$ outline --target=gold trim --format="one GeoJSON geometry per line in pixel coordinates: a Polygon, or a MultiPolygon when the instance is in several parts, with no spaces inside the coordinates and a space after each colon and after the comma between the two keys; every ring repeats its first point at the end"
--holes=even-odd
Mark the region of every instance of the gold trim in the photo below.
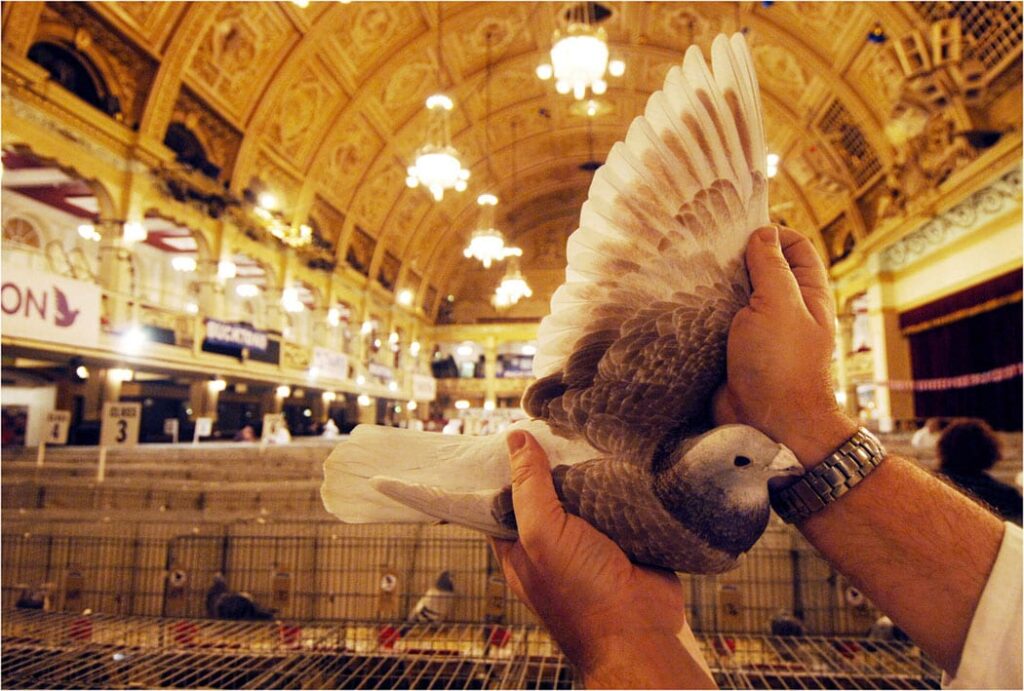
{"type": "MultiPolygon", "coordinates": [[[[1019,258],[1015,258],[1004,264],[992,267],[985,271],[967,277],[954,283],[944,285],[939,289],[904,303],[892,306],[902,312],[906,312],[936,301],[965,289],[970,288],[1002,275],[1016,271],[1024,270],[1019,258]]],[[[909,280],[904,278],[899,280],[909,280]]]]}
{"type": "Polygon", "coordinates": [[[1021,301],[1024,293],[1018,290],[1011,294],[989,300],[981,304],[959,310],[906,328],[901,330],[903,335],[908,336],[974,316],[997,309],[1006,305],[1021,301]]]}

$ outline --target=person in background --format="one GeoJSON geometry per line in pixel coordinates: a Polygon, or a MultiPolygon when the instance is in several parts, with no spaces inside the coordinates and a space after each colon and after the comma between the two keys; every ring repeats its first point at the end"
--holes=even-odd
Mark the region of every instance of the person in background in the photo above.
{"type": "Polygon", "coordinates": [[[1018,525],[1022,524],[1022,498],[1017,489],[994,478],[988,472],[1001,457],[1000,442],[987,423],[974,419],[959,419],[950,423],[938,440],[939,472],[970,496],[979,499],[1003,518],[1018,525]]]}
{"type": "Polygon", "coordinates": [[[325,438],[335,438],[339,436],[340,431],[333,419],[329,418],[325,424],[321,436],[325,438]]]}
{"type": "Polygon", "coordinates": [[[944,422],[939,418],[933,417],[927,419],[924,425],[913,434],[911,441],[911,445],[916,449],[923,450],[931,450],[935,448],[944,427],[944,422]]]}
{"type": "Polygon", "coordinates": [[[252,442],[256,440],[256,436],[252,425],[247,424],[237,432],[234,437],[234,441],[252,442]]]}

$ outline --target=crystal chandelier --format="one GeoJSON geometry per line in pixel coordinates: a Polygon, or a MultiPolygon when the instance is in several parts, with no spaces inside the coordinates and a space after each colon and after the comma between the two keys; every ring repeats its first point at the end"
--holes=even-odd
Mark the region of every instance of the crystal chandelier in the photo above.
{"type": "Polygon", "coordinates": [[[469,258],[475,258],[482,262],[484,268],[489,268],[494,261],[500,261],[509,256],[517,256],[521,254],[521,249],[513,247],[507,247],[502,233],[494,227],[494,208],[498,201],[497,196],[485,192],[478,197],[477,202],[481,209],[480,224],[477,230],[472,233],[469,245],[464,251],[464,257],[469,258]]]}
{"type": "Polygon", "coordinates": [[[595,27],[592,23],[593,3],[585,2],[574,6],[570,13],[565,31],[556,29],[553,36],[553,46],[550,52],[551,62],[538,65],[536,72],[538,77],[544,81],[554,76],[556,89],[561,94],[572,92],[576,100],[584,100],[588,88],[596,95],[601,95],[607,90],[607,83],[604,78],[606,70],[612,76],[618,77],[624,73],[625,63],[620,59],[610,60],[606,34],[602,27],[595,27]]]}
{"type": "MultiPolygon", "coordinates": [[[[451,144],[449,115],[454,103],[449,97],[441,93],[437,93],[427,98],[426,105],[429,112],[427,142],[417,150],[414,164],[407,167],[406,183],[411,189],[421,185],[430,191],[435,201],[442,201],[445,190],[454,189],[461,192],[466,189],[470,173],[468,169],[463,168],[456,149],[451,144]]],[[[442,43],[442,14],[439,2],[438,11],[437,80],[439,90],[442,85],[443,62],[442,43]]]]}
{"type": "Polygon", "coordinates": [[[284,222],[279,211],[275,208],[277,204],[277,197],[270,193],[264,192],[259,195],[257,205],[254,210],[255,215],[265,224],[266,230],[282,242],[290,247],[296,248],[306,246],[312,242],[312,229],[308,224],[294,225],[284,222]]]}
{"type": "Polygon", "coordinates": [[[500,284],[496,289],[492,302],[497,309],[506,308],[516,304],[521,299],[531,297],[533,293],[521,272],[517,260],[513,259],[510,263],[507,271],[500,284]]]}

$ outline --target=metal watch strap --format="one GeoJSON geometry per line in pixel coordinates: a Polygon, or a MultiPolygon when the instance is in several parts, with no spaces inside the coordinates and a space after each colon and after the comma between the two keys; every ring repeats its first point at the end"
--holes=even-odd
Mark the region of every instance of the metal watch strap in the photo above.
{"type": "Polygon", "coordinates": [[[791,523],[804,519],[836,501],[854,487],[880,464],[886,453],[880,441],[866,429],[862,427],[821,463],[809,469],[794,484],[772,494],[772,506],[784,521],[791,523]]]}

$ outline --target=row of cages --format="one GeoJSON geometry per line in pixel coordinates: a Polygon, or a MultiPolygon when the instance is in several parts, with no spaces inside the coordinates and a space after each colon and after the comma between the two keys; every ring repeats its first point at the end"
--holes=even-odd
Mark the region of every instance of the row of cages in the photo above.
{"type": "MultiPolygon", "coordinates": [[[[5,520],[3,538],[2,605],[56,611],[197,618],[237,616],[211,608],[209,598],[222,580],[231,593],[244,593],[263,616],[281,621],[348,620],[388,621],[405,617],[444,573],[454,589],[446,601],[445,622],[473,623],[500,620],[512,625],[536,625],[534,615],[508,591],[486,540],[478,533],[450,525],[348,525],[336,522],[206,524],[189,527],[176,523],[156,524],[143,528],[108,524],[104,526],[5,520]]],[[[882,616],[857,588],[837,573],[793,530],[775,522],[734,571],[714,576],[679,575],[687,599],[688,617],[695,631],[709,633],[867,635],[882,616]]]]}
{"type": "MultiPolygon", "coordinates": [[[[545,630],[531,626],[491,624],[424,624],[412,626],[366,621],[284,623],[217,622],[176,618],[31,612],[4,609],[2,621],[4,678],[8,688],[114,688],[311,689],[326,688],[507,689],[574,689],[574,671],[545,630]]],[[[860,638],[703,634],[696,637],[716,682],[722,688],[793,689],[830,688],[939,688],[940,671],[909,643],[860,638]]]]}
{"type": "Polygon", "coordinates": [[[320,480],[298,480],[255,483],[237,482],[217,486],[211,483],[151,483],[127,485],[114,482],[91,483],[43,482],[12,482],[5,479],[0,489],[3,509],[128,511],[250,513],[257,515],[311,515],[322,519],[326,517],[320,494],[320,480]]]}

